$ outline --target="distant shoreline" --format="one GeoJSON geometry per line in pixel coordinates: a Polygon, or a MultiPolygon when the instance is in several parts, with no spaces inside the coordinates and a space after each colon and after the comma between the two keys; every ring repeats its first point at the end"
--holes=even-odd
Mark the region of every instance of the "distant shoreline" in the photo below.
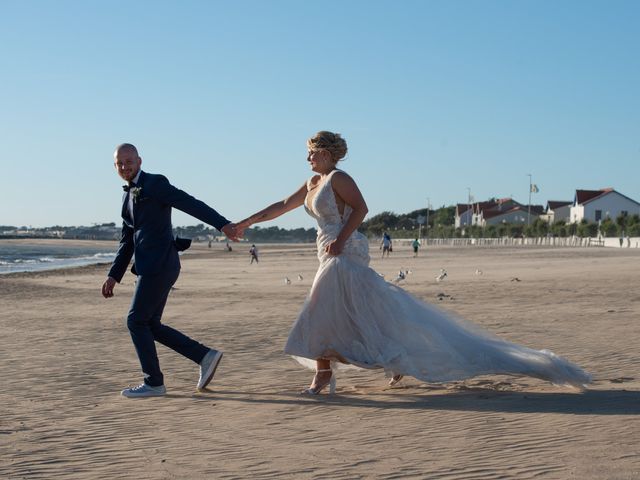
{"type": "Polygon", "coordinates": [[[23,239],[0,239],[0,277],[27,272],[55,271],[80,267],[88,265],[98,265],[111,263],[117,251],[118,243],[113,241],[97,240],[43,239],[23,239]]]}
{"type": "Polygon", "coordinates": [[[118,241],[112,240],[95,240],[73,239],[54,238],[32,237],[33,238],[18,237],[10,238],[0,237],[0,244],[23,244],[46,245],[60,244],[62,242],[69,245],[76,246],[110,246],[117,245],[118,241]]]}

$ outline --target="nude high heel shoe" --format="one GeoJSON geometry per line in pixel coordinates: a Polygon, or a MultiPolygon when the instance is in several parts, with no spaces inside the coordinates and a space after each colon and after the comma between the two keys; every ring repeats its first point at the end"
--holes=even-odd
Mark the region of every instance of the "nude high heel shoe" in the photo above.
{"type": "Polygon", "coordinates": [[[331,376],[329,380],[321,384],[316,384],[316,387],[312,388],[310,387],[302,391],[301,394],[310,395],[317,395],[329,384],[329,393],[334,394],[336,390],[336,379],[331,369],[319,369],[321,370],[316,370],[316,374],[324,372],[332,372],[331,376]]]}

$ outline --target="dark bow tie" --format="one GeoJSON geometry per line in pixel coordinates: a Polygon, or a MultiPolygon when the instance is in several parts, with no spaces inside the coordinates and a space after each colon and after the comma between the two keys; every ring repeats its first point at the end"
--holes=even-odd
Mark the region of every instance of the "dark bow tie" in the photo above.
{"type": "Polygon", "coordinates": [[[128,185],[123,185],[122,187],[125,192],[129,192],[131,189],[136,187],[137,185],[133,183],[128,185]]]}

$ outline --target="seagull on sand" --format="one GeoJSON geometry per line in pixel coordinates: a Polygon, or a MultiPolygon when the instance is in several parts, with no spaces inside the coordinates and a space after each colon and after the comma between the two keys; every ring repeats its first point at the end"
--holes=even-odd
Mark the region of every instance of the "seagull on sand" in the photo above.
{"type": "Polygon", "coordinates": [[[441,292],[436,295],[436,299],[437,297],[439,301],[441,301],[445,298],[449,298],[450,300],[454,300],[454,298],[452,296],[441,292]]]}
{"type": "Polygon", "coordinates": [[[447,275],[447,274],[446,270],[441,268],[440,270],[440,274],[436,277],[436,281],[439,282],[443,280],[447,275]]]}
{"type": "Polygon", "coordinates": [[[401,270],[400,270],[397,276],[394,280],[395,283],[397,283],[401,281],[406,279],[406,276],[405,271],[401,270]]]}
{"type": "Polygon", "coordinates": [[[285,275],[285,280],[284,278],[285,284],[289,285],[290,283],[291,285],[291,280],[287,277],[285,275]]]}
{"type": "Polygon", "coordinates": [[[303,280],[303,276],[300,274],[299,273],[297,277],[299,281],[302,281],[303,280]]]}

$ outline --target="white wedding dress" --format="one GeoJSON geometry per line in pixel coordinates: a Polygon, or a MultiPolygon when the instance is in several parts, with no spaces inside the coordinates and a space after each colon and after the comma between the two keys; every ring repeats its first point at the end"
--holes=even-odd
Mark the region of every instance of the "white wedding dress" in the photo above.
{"type": "Polygon", "coordinates": [[[592,380],[590,375],[577,366],[547,350],[535,350],[506,341],[416,298],[397,286],[389,283],[369,267],[368,239],[357,231],[352,234],[339,256],[329,256],[323,248],[336,238],[351,213],[349,205],[340,215],[331,182],[335,169],[318,187],[310,203],[305,198],[305,210],[318,221],[317,247],[320,265],[302,310],[294,324],[285,347],[285,352],[307,367],[315,368],[315,358],[332,359],[332,366],[345,363],[364,368],[384,368],[388,375],[409,375],[426,382],[448,382],[485,374],[523,375],[540,378],[558,384],[581,388],[592,380]]]}

